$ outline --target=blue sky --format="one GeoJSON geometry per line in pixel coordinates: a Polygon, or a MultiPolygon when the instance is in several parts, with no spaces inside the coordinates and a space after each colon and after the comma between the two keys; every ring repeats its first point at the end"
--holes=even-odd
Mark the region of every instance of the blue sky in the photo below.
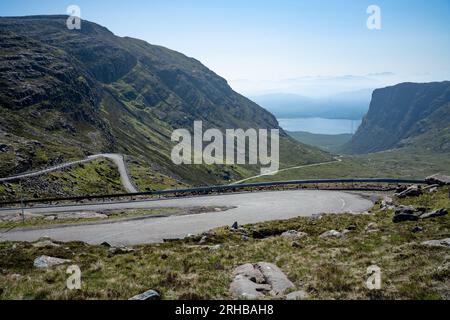
{"type": "MultiPolygon", "coordinates": [[[[370,74],[388,72],[392,73],[390,80],[376,80],[381,82],[422,81],[450,79],[450,0],[359,0],[355,1],[341,0],[316,1],[312,0],[169,0],[154,1],[76,0],[71,1],[51,0],[0,0],[0,16],[43,14],[64,14],[68,5],[75,4],[80,6],[83,18],[105,26],[118,35],[135,37],[182,52],[197,59],[228,80],[236,88],[247,93],[263,92],[278,83],[281,91],[288,91],[282,83],[296,79],[326,79],[349,75],[366,76],[370,74]],[[371,3],[381,7],[382,30],[368,30],[366,26],[367,15],[366,10],[371,3]]],[[[301,86],[292,91],[302,91],[301,86]]]]}

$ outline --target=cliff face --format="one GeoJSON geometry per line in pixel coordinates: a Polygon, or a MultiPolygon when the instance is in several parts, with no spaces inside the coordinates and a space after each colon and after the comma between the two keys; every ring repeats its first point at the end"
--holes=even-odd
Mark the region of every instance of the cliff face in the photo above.
{"type": "MultiPolygon", "coordinates": [[[[225,80],[194,59],[172,50],[127,37],[118,37],[105,28],[94,23],[83,20],[81,30],[69,30],[65,27],[67,16],[31,16],[33,17],[0,18],[0,145],[0,176],[21,172],[69,158],[80,158],[92,153],[107,152],[118,152],[128,154],[186,181],[197,183],[208,183],[220,181],[223,177],[230,178],[238,177],[247,171],[237,167],[230,168],[199,166],[174,166],[170,160],[171,143],[170,138],[173,128],[192,128],[193,120],[203,120],[205,127],[228,128],[279,128],[274,116],[253,102],[233,91],[225,80]]],[[[327,154],[294,142],[282,132],[280,146],[282,154],[288,154],[284,161],[285,165],[322,161],[330,158],[327,154]]],[[[259,168],[249,168],[255,172],[259,168]]]]}
{"type": "Polygon", "coordinates": [[[450,151],[450,97],[450,81],[431,83],[404,83],[374,91],[369,110],[360,127],[350,142],[343,147],[345,152],[360,154],[380,151],[402,147],[411,147],[436,152],[446,152],[450,151]]]}

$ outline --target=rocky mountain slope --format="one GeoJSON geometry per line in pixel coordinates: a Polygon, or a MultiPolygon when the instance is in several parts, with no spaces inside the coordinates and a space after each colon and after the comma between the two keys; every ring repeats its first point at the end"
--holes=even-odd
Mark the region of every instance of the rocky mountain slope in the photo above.
{"type": "Polygon", "coordinates": [[[450,152],[450,81],[430,83],[403,83],[390,87],[374,90],[369,110],[360,127],[349,143],[344,146],[344,151],[357,154],[368,153],[403,147],[415,150],[435,153],[450,152]]]}
{"type": "MultiPolygon", "coordinates": [[[[116,36],[105,28],[94,23],[83,20],[81,30],[70,30],[65,26],[67,16],[0,17],[0,173],[1,177],[72,159],[80,159],[92,153],[111,152],[128,154],[136,166],[163,173],[192,184],[214,183],[241,177],[259,170],[249,166],[174,166],[170,160],[172,145],[170,139],[172,131],[177,128],[192,128],[194,120],[203,120],[205,127],[230,128],[279,128],[274,116],[246,98],[233,91],[226,81],[194,59],[177,52],[136,39],[116,36]]],[[[323,161],[331,158],[328,154],[295,142],[283,132],[280,143],[281,167],[323,161]]]]}

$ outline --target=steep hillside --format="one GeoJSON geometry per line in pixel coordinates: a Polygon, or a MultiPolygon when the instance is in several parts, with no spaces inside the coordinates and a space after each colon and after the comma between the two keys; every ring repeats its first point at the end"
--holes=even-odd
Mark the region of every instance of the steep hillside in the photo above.
{"type": "Polygon", "coordinates": [[[395,86],[374,90],[369,110],[360,127],[350,142],[343,148],[345,152],[360,154],[381,151],[395,148],[404,147],[427,152],[450,152],[450,81],[430,83],[403,83],[395,86]]]}
{"type": "MultiPolygon", "coordinates": [[[[226,81],[194,59],[177,52],[132,38],[116,36],[105,28],[83,20],[81,30],[68,30],[65,24],[67,16],[33,16],[29,17],[0,18],[0,173],[1,177],[72,159],[83,158],[87,155],[100,152],[115,152],[127,154],[135,165],[134,172],[142,172],[146,167],[191,184],[216,183],[239,178],[257,171],[257,167],[243,166],[174,166],[169,157],[172,146],[170,139],[172,131],[177,128],[192,128],[194,120],[204,120],[204,127],[231,128],[278,128],[278,124],[273,115],[231,89],[226,81]]],[[[297,143],[282,131],[280,145],[282,157],[280,166],[286,166],[327,160],[331,157],[323,152],[297,143]]]]}

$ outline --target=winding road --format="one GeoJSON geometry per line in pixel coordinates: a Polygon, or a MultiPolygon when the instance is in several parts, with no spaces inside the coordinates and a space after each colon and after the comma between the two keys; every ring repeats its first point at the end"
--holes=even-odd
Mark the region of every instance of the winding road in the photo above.
{"type": "Polygon", "coordinates": [[[134,193],[138,192],[129,175],[127,169],[124,159],[123,155],[110,153],[103,154],[99,154],[88,156],[86,159],[68,162],[44,169],[25,173],[4,178],[0,178],[0,183],[38,176],[46,174],[79,164],[90,162],[97,159],[102,158],[106,158],[114,162],[117,167],[119,171],[122,184],[126,191],[130,193],[134,193]]]}
{"type": "Polygon", "coordinates": [[[286,168],[278,170],[274,172],[270,172],[250,177],[231,183],[230,185],[234,185],[243,183],[243,182],[265,176],[270,176],[283,172],[291,170],[305,168],[319,166],[338,162],[342,162],[342,159],[339,157],[334,157],[335,160],[331,161],[316,163],[291,167],[286,168]]]}
{"type": "MultiPolygon", "coordinates": [[[[295,191],[270,191],[246,193],[241,193],[185,198],[128,202],[28,208],[24,210],[29,213],[48,214],[57,212],[92,211],[123,209],[138,209],[167,207],[188,208],[203,206],[212,207],[226,206],[234,208],[220,212],[211,212],[199,214],[148,218],[144,219],[112,222],[102,222],[94,224],[57,227],[49,227],[38,229],[11,230],[0,235],[0,241],[8,240],[17,241],[33,241],[45,236],[61,241],[67,241],[78,240],[93,244],[99,244],[106,241],[113,245],[130,245],[161,242],[163,239],[182,238],[190,234],[198,234],[220,226],[230,225],[236,221],[240,224],[246,224],[272,220],[287,219],[302,216],[309,216],[320,213],[341,213],[348,212],[359,213],[367,210],[373,206],[372,202],[356,194],[333,191],[293,190],[295,191]]],[[[0,215],[19,214],[19,209],[0,209],[0,215]]]]}

